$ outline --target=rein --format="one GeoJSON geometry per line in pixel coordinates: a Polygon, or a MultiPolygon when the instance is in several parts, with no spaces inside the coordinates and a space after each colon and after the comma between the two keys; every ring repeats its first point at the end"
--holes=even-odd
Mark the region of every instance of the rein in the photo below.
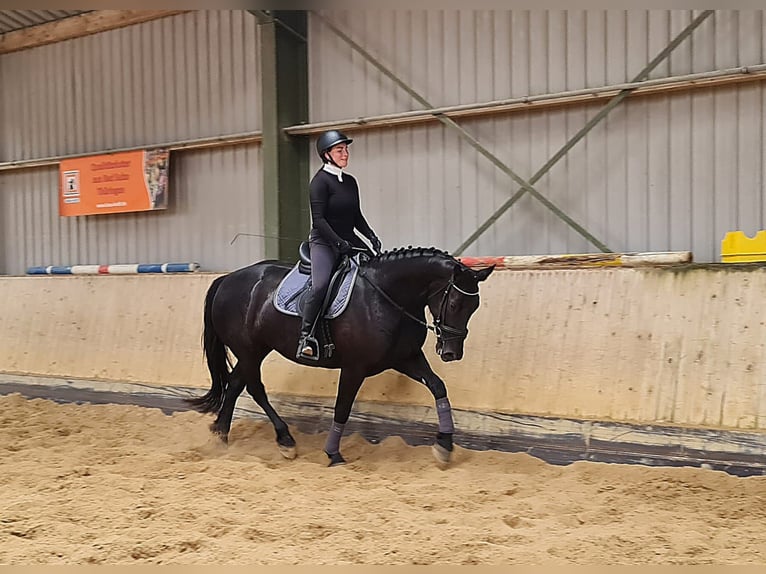
{"type": "MultiPolygon", "coordinates": [[[[367,277],[366,270],[360,267],[359,274],[379,293],[394,307],[401,313],[412,320],[432,331],[436,334],[437,338],[446,341],[458,338],[465,338],[468,333],[468,329],[457,329],[442,323],[442,317],[445,313],[445,309],[450,289],[453,288],[460,293],[466,296],[478,296],[480,292],[470,293],[456,286],[452,277],[446,284],[439,308],[439,313],[432,325],[414,316],[395,301],[380,287],[367,277]]],[[[441,288],[426,297],[426,301],[430,300],[441,288]]]]}

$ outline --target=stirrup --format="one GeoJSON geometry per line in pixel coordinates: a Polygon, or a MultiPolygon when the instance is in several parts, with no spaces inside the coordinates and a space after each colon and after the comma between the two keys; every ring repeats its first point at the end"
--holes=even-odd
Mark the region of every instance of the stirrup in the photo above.
{"type": "Polygon", "coordinates": [[[301,358],[315,361],[319,360],[319,344],[316,338],[312,336],[301,337],[296,358],[301,358]]]}

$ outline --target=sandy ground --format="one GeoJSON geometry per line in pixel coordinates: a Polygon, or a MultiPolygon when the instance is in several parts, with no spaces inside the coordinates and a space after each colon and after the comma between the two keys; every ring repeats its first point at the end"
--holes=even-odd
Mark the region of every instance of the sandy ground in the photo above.
{"type": "Polygon", "coordinates": [[[630,564],[765,564],[766,556],[766,477],[737,478],[718,471],[684,468],[654,468],[581,462],[566,467],[552,466],[527,455],[457,449],[454,464],[444,471],[435,466],[428,447],[410,447],[396,436],[372,445],[356,434],[343,440],[348,466],[327,469],[322,436],[295,433],[300,457],[290,462],[278,454],[270,424],[235,419],[228,448],[213,438],[206,428],[213,417],[190,412],[166,416],[160,410],[118,405],[63,405],[11,395],[0,398],[0,564],[64,563],[69,564],[630,564]]]}

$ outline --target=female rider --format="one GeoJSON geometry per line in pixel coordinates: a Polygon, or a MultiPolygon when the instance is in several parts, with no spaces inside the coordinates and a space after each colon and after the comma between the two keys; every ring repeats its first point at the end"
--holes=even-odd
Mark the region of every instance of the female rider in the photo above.
{"type": "Polygon", "coordinates": [[[353,140],[336,130],[329,130],[319,136],[315,147],[323,164],[311,180],[310,187],[310,202],[312,225],[309,237],[311,260],[311,288],[305,303],[297,357],[314,358],[318,351],[305,341],[315,322],[327,290],[331,276],[341,256],[350,254],[354,247],[368,249],[354,230],[356,229],[371,242],[373,252],[380,253],[381,242],[368,224],[361,212],[357,180],[345,171],[349,158],[349,145],[353,140]]]}

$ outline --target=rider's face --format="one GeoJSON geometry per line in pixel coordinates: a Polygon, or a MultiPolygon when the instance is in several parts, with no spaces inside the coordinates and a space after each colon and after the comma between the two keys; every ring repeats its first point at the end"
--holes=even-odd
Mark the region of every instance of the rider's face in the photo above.
{"type": "Polygon", "coordinates": [[[334,162],[341,168],[345,168],[347,166],[349,158],[349,152],[348,145],[344,143],[332,147],[329,151],[329,153],[334,162]]]}

